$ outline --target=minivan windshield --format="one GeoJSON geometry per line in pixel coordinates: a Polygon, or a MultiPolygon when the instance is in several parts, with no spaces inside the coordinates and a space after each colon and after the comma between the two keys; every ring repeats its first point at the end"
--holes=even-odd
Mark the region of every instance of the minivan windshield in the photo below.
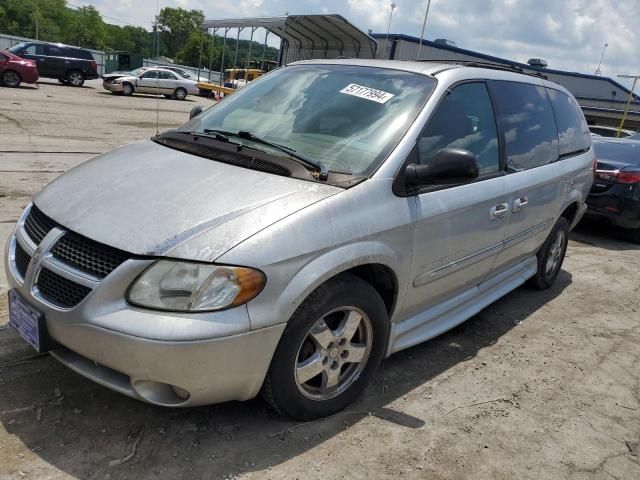
{"type": "Polygon", "coordinates": [[[302,64],[275,70],[234,93],[212,108],[189,121],[179,131],[206,135],[211,131],[248,132],[252,135],[234,135],[232,141],[276,155],[283,153],[251,140],[256,137],[285,147],[296,153],[326,166],[329,171],[365,176],[373,172],[401,139],[434,89],[435,79],[420,74],[378,67],[326,64],[302,64]]]}

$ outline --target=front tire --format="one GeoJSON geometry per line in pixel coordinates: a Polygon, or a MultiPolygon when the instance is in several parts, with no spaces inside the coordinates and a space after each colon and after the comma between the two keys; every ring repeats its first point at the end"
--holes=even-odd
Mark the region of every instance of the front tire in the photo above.
{"type": "Polygon", "coordinates": [[[134,90],[133,84],[126,82],[122,84],[122,94],[125,96],[130,96],[133,94],[134,90]]]}
{"type": "Polygon", "coordinates": [[[178,100],[185,100],[187,96],[187,90],[181,87],[179,87],[175,89],[174,94],[174,98],[178,100]]]}
{"type": "Polygon", "coordinates": [[[626,239],[630,242],[636,244],[640,244],[640,228],[632,230],[628,230],[624,233],[626,234],[626,239]]]}
{"type": "Polygon", "coordinates": [[[12,88],[18,88],[22,80],[21,79],[20,74],[12,70],[8,70],[3,73],[1,79],[1,83],[6,86],[12,88]]]}
{"type": "Polygon", "coordinates": [[[67,73],[66,79],[69,85],[76,87],[82,87],[85,81],[85,76],[81,71],[77,70],[72,70],[67,73]]]}
{"type": "Polygon", "coordinates": [[[564,217],[560,217],[553,228],[537,255],[538,263],[536,275],[529,280],[530,285],[539,290],[544,290],[550,288],[554,283],[561,269],[565,256],[568,243],[568,237],[570,229],[568,221],[564,217]]]}
{"type": "Polygon", "coordinates": [[[389,321],[385,304],[376,290],[367,282],[351,274],[342,274],[317,288],[300,306],[289,321],[274,355],[262,391],[263,397],[277,412],[301,420],[313,419],[327,416],[342,410],[360,395],[379,366],[386,352],[389,334],[389,321]]]}

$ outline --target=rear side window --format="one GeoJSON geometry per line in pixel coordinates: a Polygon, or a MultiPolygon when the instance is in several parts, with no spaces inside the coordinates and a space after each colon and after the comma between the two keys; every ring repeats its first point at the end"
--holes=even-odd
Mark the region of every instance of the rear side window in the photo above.
{"type": "Polygon", "coordinates": [[[89,60],[94,60],[94,58],[92,54],[88,50],[78,49],[74,49],[73,53],[76,59],[77,58],[89,60]]]}
{"type": "Polygon", "coordinates": [[[487,175],[499,171],[499,149],[495,118],[489,95],[485,84],[480,82],[458,85],[444,98],[432,116],[427,127],[418,143],[420,163],[426,164],[436,155],[439,150],[446,148],[461,148],[475,153],[478,160],[480,175],[487,175]]]}
{"type": "Polygon", "coordinates": [[[547,89],[555,115],[558,130],[559,142],[559,156],[568,156],[585,152],[591,146],[591,141],[589,129],[581,109],[575,100],[571,97],[563,92],[552,89],[547,89]]]}
{"type": "Polygon", "coordinates": [[[55,46],[51,45],[47,45],[45,51],[47,56],[63,57],[67,57],[68,53],[63,50],[65,49],[55,46]]]}
{"type": "Polygon", "coordinates": [[[153,71],[148,71],[144,73],[140,76],[140,78],[147,79],[153,79],[158,78],[159,74],[158,76],[159,72],[156,70],[151,70],[153,71]]]}
{"type": "Polygon", "coordinates": [[[495,98],[498,120],[504,133],[505,140],[506,166],[508,171],[517,172],[545,165],[557,160],[558,156],[558,135],[553,111],[545,88],[531,84],[506,81],[491,81],[490,86],[492,93],[495,98]]]}
{"type": "Polygon", "coordinates": [[[0,61],[3,61],[8,60],[8,56],[7,58],[4,54],[0,53],[0,61]]]}

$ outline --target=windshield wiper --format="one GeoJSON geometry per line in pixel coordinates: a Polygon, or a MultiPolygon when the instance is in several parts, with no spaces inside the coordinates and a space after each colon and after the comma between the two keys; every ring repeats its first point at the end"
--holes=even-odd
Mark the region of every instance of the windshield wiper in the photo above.
{"type": "Polygon", "coordinates": [[[236,137],[249,140],[261,144],[265,145],[285,153],[299,160],[306,165],[311,166],[319,170],[319,180],[326,181],[328,177],[328,169],[325,164],[296,152],[296,150],[291,147],[272,142],[269,141],[257,136],[248,131],[231,132],[218,129],[210,129],[206,128],[202,130],[206,134],[214,134],[216,139],[225,141],[229,141],[229,137],[236,137]]]}

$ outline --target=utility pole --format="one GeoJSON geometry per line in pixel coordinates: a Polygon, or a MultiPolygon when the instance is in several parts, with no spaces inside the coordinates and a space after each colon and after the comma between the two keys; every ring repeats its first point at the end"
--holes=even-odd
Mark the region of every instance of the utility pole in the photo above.
{"type": "Polygon", "coordinates": [[[603,48],[601,56],[600,61],[594,75],[599,76],[601,75],[601,71],[600,69],[605,53],[606,48],[608,47],[608,43],[605,43],[603,48]]]}
{"type": "Polygon", "coordinates": [[[390,12],[388,24],[388,27],[385,40],[385,47],[384,51],[387,56],[388,40],[393,12],[394,10],[397,6],[393,1],[390,5],[390,12]]]}
{"type": "Polygon", "coordinates": [[[620,124],[616,133],[616,137],[619,137],[630,108],[631,101],[632,101],[637,81],[640,79],[640,75],[618,75],[619,78],[634,78],[633,83],[630,91],[628,97],[620,124]]]}
{"type": "Polygon", "coordinates": [[[39,41],[39,0],[35,0],[35,39],[39,41]]]}
{"type": "Polygon", "coordinates": [[[420,60],[420,58],[423,42],[426,25],[431,2],[431,0],[428,0],[426,11],[423,23],[418,50],[416,58],[416,60],[420,60]]]}

